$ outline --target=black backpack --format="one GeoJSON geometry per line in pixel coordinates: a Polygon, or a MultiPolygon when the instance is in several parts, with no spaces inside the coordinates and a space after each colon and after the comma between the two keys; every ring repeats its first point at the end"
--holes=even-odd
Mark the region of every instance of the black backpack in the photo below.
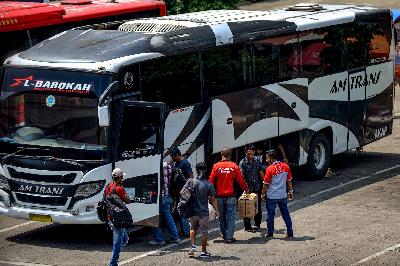
{"type": "Polygon", "coordinates": [[[106,222],[107,220],[107,205],[103,198],[99,203],[98,201],[97,212],[98,217],[101,222],[106,222]]]}
{"type": "MultiPolygon", "coordinates": [[[[120,197],[116,194],[116,187],[114,187],[112,191],[107,195],[104,196],[104,201],[108,209],[111,221],[115,228],[126,228],[132,225],[133,221],[132,216],[127,207],[120,197]]],[[[110,185],[109,184],[106,191],[109,190],[110,185]]]]}
{"type": "Polygon", "coordinates": [[[180,197],[180,193],[183,187],[186,183],[186,179],[182,172],[182,170],[178,168],[175,168],[173,171],[169,184],[169,192],[172,198],[176,198],[176,199],[180,197]]]}
{"type": "Polygon", "coordinates": [[[178,210],[181,217],[188,218],[194,216],[194,204],[196,199],[194,186],[193,181],[193,179],[189,179],[187,188],[183,191],[182,191],[179,203],[178,204],[178,210]]]}

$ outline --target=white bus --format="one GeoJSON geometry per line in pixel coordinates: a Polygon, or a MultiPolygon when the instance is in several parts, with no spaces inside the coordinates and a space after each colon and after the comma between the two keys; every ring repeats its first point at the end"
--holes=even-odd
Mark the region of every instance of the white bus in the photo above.
{"type": "Polygon", "coordinates": [[[129,206],[136,224],[158,227],[162,160],[169,160],[169,148],[176,146],[187,155],[192,165],[202,161],[210,163],[225,145],[240,152],[245,144],[271,142],[284,144],[290,163],[305,166],[313,177],[323,176],[329,165],[331,156],[360,147],[391,134],[393,117],[394,44],[390,10],[346,5],[312,5],[265,11],[218,10],[131,21],[121,25],[118,30],[71,30],[60,34],[6,60],[2,76],[0,131],[0,213],[19,218],[63,223],[88,224],[99,223],[95,210],[114,167],[122,168],[127,174],[124,184],[134,201],[129,206]]]}

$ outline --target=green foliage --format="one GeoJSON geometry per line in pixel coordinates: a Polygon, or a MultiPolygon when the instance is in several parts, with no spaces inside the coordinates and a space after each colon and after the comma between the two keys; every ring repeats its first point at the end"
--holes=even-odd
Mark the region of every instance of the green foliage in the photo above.
{"type": "Polygon", "coordinates": [[[219,9],[236,9],[236,7],[240,2],[240,0],[166,0],[167,9],[169,14],[178,14],[192,12],[208,10],[219,9]]]}

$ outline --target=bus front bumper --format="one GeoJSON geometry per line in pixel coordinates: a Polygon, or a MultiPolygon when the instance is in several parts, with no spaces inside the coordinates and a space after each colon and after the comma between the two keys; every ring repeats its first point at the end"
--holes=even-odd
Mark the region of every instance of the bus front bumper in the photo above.
{"type": "Polygon", "coordinates": [[[41,217],[46,220],[56,223],[65,224],[101,224],[96,212],[96,208],[94,207],[89,210],[82,208],[77,210],[67,211],[50,210],[44,209],[32,208],[24,206],[11,206],[9,199],[7,194],[0,189],[0,195],[1,199],[0,204],[0,214],[11,217],[16,218],[30,220],[36,220],[32,217],[41,217]]]}

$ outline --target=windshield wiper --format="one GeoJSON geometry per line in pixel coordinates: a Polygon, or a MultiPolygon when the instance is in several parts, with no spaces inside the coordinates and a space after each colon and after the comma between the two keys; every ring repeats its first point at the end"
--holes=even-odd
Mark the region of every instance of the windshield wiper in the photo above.
{"type": "Polygon", "coordinates": [[[6,161],[7,159],[13,156],[18,153],[27,149],[25,146],[24,148],[22,148],[19,150],[18,150],[15,152],[7,155],[1,159],[1,164],[3,165],[6,161]]]}
{"type": "Polygon", "coordinates": [[[77,162],[64,159],[55,157],[53,156],[40,156],[40,158],[46,158],[52,160],[59,161],[72,165],[81,167],[85,166],[82,164],[77,162]]]}

